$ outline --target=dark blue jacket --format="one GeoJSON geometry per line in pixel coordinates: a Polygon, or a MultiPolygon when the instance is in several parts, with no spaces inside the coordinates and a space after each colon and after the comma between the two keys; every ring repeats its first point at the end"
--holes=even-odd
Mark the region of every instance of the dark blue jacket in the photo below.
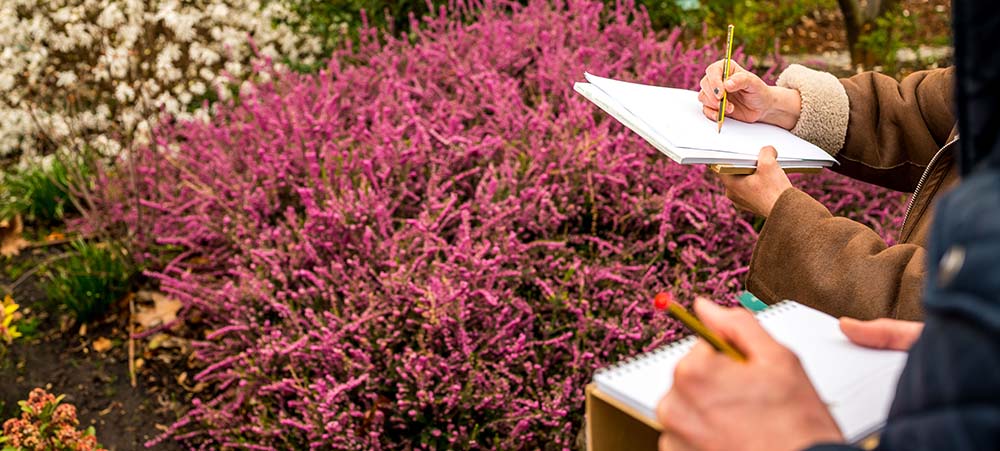
{"type": "MultiPolygon", "coordinates": [[[[912,348],[878,449],[887,450],[1000,450],[1000,169],[991,168],[978,171],[939,203],[929,249],[930,262],[925,303],[927,316],[924,331],[912,348]]],[[[813,446],[809,451],[830,451],[852,449],[844,445],[813,446]]]]}
{"type": "MultiPolygon", "coordinates": [[[[953,24],[956,52],[956,97],[960,134],[960,165],[964,179],[962,184],[938,203],[929,244],[925,297],[926,322],[923,333],[911,349],[878,450],[1000,450],[1000,57],[995,46],[1000,40],[1000,12],[995,1],[955,0],[953,24]]],[[[843,445],[812,446],[811,451],[827,451],[852,449],[843,445]]]]}

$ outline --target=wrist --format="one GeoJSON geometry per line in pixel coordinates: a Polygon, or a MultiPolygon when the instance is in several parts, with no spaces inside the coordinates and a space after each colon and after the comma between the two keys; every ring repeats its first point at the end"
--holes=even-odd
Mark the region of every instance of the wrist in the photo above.
{"type": "Polygon", "coordinates": [[[759,214],[765,218],[769,217],[782,196],[787,190],[792,189],[792,187],[789,183],[789,185],[780,187],[780,188],[774,190],[769,197],[765,205],[763,205],[759,214]]]}
{"type": "Polygon", "coordinates": [[[799,119],[801,112],[801,98],[799,90],[777,86],[770,86],[769,89],[773,100],[771,107],[762,116],[760,121],[766,123],[778,126],[788,130],[794,129],[799,119]]]}

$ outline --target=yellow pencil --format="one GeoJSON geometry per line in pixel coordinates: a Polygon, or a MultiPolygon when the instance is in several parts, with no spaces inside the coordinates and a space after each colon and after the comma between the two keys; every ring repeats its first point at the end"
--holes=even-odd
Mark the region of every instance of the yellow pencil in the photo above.
{"type": "Polygon", "coordinates": [[[656,295],[654,299],[654,306],[660,310],[666,309],[668,313],[683,324],[689,329],[705,340],[717,350],[732,358],[737,361],[743,362],[747,359],[742,353],[712,331],[693,315],[678,303],[673,300],[669,293],[661,292],[656,295]]]}
{"type": "MultiPolygon", "coordinates": [[[[724,62],[723,83],[727,80],[730,70],[730,66],[734,28],[733,24],[728,25],[727,35],[726,54],[724,62]]],[[[720,102],[717,128],[717,132],[721,134],[721,129],[725,116],[725,111],[727,104],[727,91],[723,87],[723,96],[720,102]]]]}

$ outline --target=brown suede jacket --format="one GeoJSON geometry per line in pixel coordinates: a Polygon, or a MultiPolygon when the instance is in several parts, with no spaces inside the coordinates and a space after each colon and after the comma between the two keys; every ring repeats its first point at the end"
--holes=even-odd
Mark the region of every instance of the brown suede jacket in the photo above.
{"type": "Polygon", "coordinates": [[[832,75],[793,65],[782,74],[777,84],[800,90],[803,111],[793,133],[822,147],[838,159],[836,171],[865,182],[912,194],[897,244],[889,247],[873,230],[862,224],[832,215],[827,208],[798,189],[788,189],[780,197],[766,221],[753,254],[747,281],[747,289],[768,303],[790,298],[834,315],[868,319],[883,317],[916,320],[922,318],[921,296],[925,272],[925,248],[935,198],[959,181],[956,164],[957,140],[956,118],[953,103],[953,68],[917,72],[898,82],[890,77],[874,73],[865,73],[839,81],[832,75]]]}

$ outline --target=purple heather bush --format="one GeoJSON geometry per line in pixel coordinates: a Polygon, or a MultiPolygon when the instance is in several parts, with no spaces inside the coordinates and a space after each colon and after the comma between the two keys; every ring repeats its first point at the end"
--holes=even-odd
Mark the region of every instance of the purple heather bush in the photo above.
{"type": "MultiPolygon", "coordinates": [[[[680,326],[652,311],[651,297],[666,289],[685,301],[702,294],[727,304],[739,290],[756,235],[749,216],[736,211],[713,176],[702,168],[675,165],[571,89],[585,72],[668,86],[695,88],[706,66],[720,57],[715,45],[698,47],[652,32],[645,12],[626,1],[610,11],[601,2],[532,0],[526,5],[501,0],[458,5],[413,27],[414,32],[399,39],[366,30],[354,47],[336,51],[326,69],[314,75],[278,73],[221,108],[211,123],[166,123],[156,132],[155,145],[139,151],[106,181],[106,209],[96,227],[128,226],[160,287],[206,319],[213,329],[197,345],[196,357],[206,366],[196,378],[212,387],[162,439],[181,439],[198,449],[573,449],[582,423],[584,387],[597,368],[678,338],[680,326]]],[[[826,173],[795,180],[832,208],[890,231],[902,206],[900,197],[826,173]]]]}

